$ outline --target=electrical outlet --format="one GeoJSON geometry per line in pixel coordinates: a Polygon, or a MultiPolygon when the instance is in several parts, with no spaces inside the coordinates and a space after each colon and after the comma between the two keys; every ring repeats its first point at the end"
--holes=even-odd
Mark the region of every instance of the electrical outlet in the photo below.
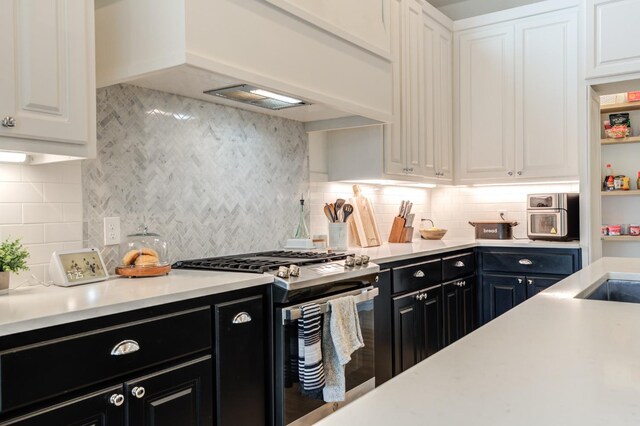
{"type": "Polygon", "coordinates": [[[115,245],[120,244],[121,240],[120,223],[120,217],[104,217],[104,246],[115,245]]]}

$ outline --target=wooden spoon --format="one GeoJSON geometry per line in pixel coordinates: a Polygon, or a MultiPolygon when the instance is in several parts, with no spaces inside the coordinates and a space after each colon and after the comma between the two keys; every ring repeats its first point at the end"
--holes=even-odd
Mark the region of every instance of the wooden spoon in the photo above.
{"type": "Polygon", "coordinates": [[[326,217],[327,217],[329,221],[333,223],[335,222],[331,212],[330,208],[328,204],[325,204],[324,209],[323,208],[326,217]]]}
{"type": "Polygon", "coordinates": [[[354,209],[352,205],[350,204],[344,204],[342,208],[344,215],[343,222],[347,222],[348,217],[352,214],[354,209]]]}

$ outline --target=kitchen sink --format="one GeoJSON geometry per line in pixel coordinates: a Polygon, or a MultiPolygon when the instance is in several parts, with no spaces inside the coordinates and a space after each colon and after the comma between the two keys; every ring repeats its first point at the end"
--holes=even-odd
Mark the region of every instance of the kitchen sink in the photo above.
{"type": "Polygon", "coordinates": [[[575,297],[577,298],[593,300],[612,301],[634,303],[640,303],[640,281],[613,279],[608,279],[593,289],[588,289],[575,297]]]}

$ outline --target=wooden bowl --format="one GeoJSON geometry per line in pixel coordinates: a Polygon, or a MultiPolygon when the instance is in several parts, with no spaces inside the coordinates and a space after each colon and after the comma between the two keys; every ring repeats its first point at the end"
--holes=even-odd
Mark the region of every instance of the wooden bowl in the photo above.
{"type": "Polygon", "coordinates": [[[443,238],[447,231],[446,229],[430,230],[426,230],[422,229],[418,232],[420,232],[421,236],[423,239],[432,240],[439,240],[443,238]]]}

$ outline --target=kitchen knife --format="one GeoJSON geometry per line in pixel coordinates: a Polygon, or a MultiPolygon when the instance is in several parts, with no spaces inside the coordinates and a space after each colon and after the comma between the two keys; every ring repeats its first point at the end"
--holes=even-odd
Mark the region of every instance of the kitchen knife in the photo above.
{"type": "Polygon", "coordinates": [[[404,199],[403,201],[401,201],[400,209],[399,210],[398,217],[402,217],[403,212],[405,203],[404,199]]]}
{"type": "Polygon", "coordinates": [[[409,201],[407,201],[406,211],[405,212],[404,217],[407,218],[408,218],[409,215],[413,206],[413,203],[409,201]]]}
{"type": "Polygon", "coordinates": [[[405,227],[412,227],[415,216],[415,214],[407,214],[406,220],[405,223],[405,227]]]}

